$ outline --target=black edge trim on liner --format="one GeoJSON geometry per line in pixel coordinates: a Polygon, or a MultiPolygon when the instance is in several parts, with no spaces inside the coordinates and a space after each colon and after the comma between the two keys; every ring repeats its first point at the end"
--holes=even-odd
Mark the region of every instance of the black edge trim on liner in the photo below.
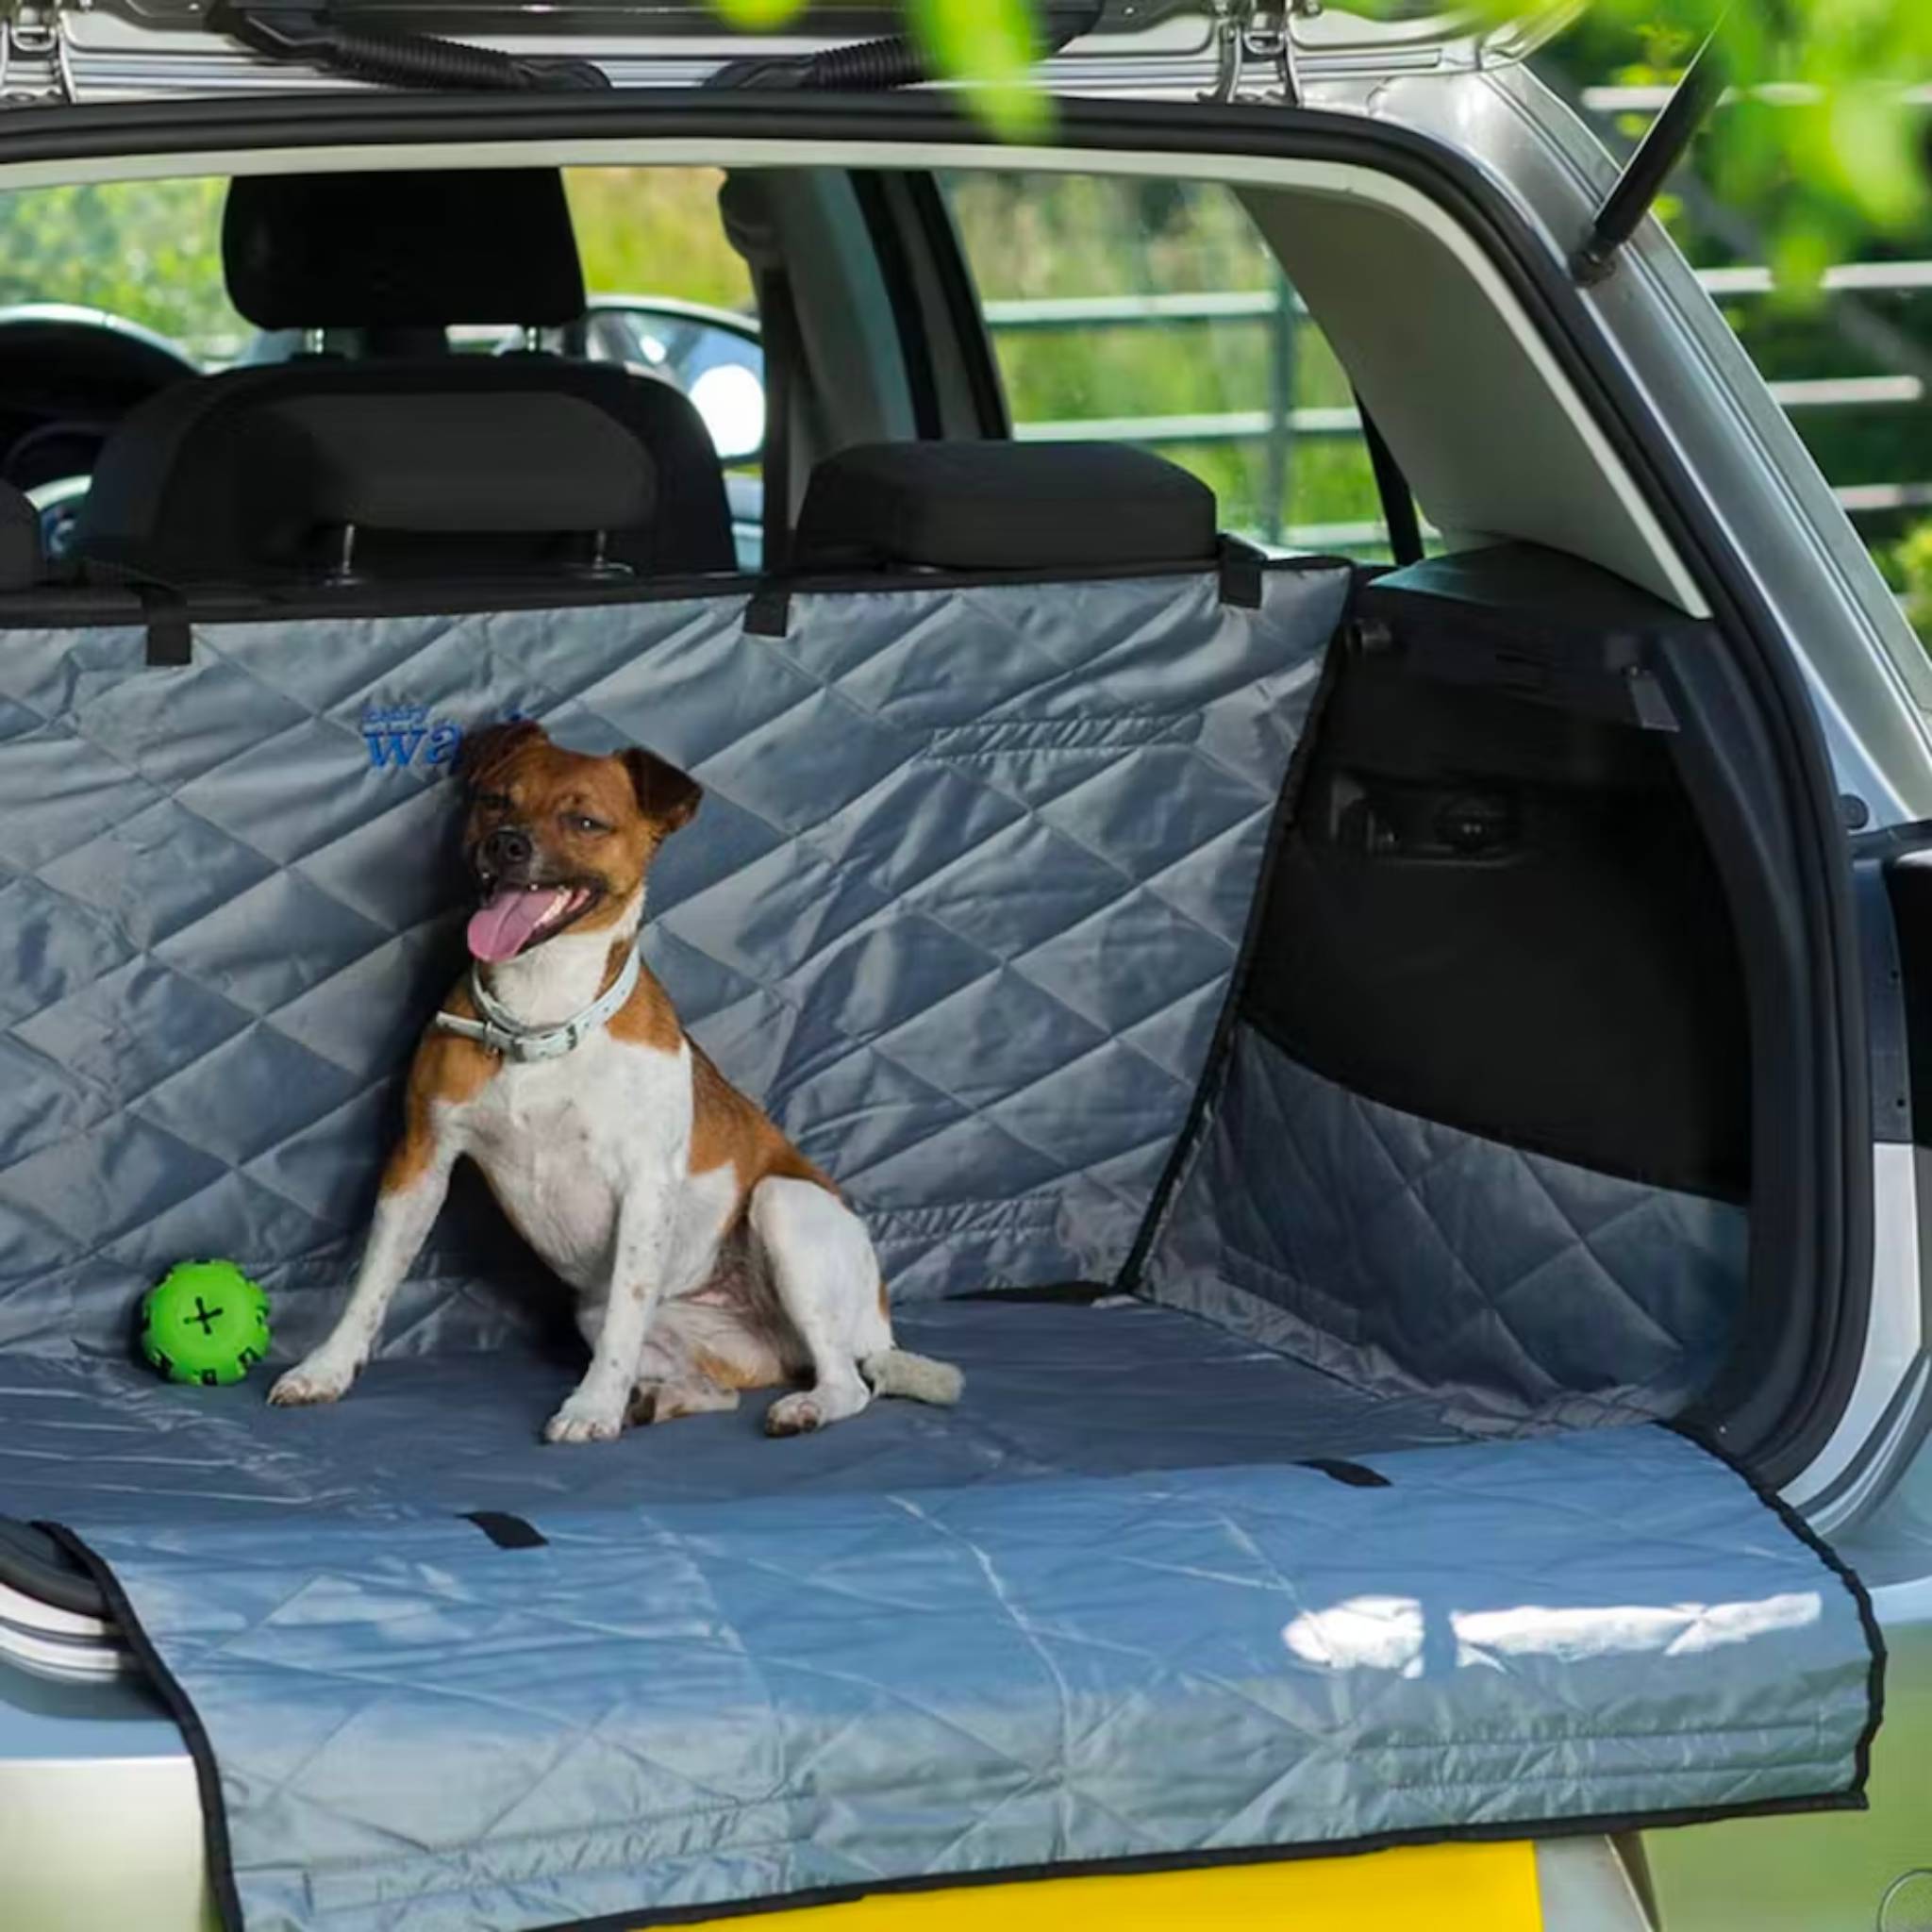
{"type": "MultiPolygon", "coordinates": [[[[1816,1455],[1839,1419],[1857,1377],[1870,1301],[1873,1232],[1863,1018],[1856,976],[1840,969],[1856,955],[1836,788],[1800,669],[1779,641],[1775,618],[1712,508],[1700,497],[1647,397],[1620,365],[1591,307],[1544,237],[1474,162],[1431,137],[1355,117],[1304,108],[1061,99],[1057,104],[1056,145],[1065,153],[1120,148],[1185,156],[1205,166],[1218,154],[1358,165],[1417,190],[1477,243],[1509,290],[1546,326],[1541,337],[1690,568],[1725,634],[1774,738],[1778,780],[1793,805],[1812,1012],[1837,1055],[1819,1068],[1827,1097],[1819,1165],[1794,1177],[1795,1208],[1822,1225],[1823,1264],[1810,1278],[1809,1323],[1818,1338],[1775,1422],[1746,1447],[1772,1480],[1787,1480],[1816,1455]]],[[[997,152],[996,141],[944,95],[758,93],[756,98],[691,89],[619,91],[595,95],[293,94],[73,107],[57,117],[16,117],[0,131],[0,168],[16,162],[310,146],[423,145],[630,137],[899,142],[997,152]]]]}
{"type": "MultiPolygon", "coordinates": [[[[1871,1746],[1882,1717],[1886,1648],[1864,1585],[1797,1512],[1716,1445],[1664,1424],[1738,1475],[1758,1501],[1846,1587],[1854,1600],[1872,1656],[1867,1722],[1856,1749],[1853,1783],[1843,1792],[1635,1812],[1397,1830],[1351,1839],[1033,1865],[813,1889],[758,1899],[559,1922],[543,1932],[643,1932],[643,1928],[705,1923],[856,1901],[861,1898],[1094,1875],[1127,1875],[1356,1856],[1398,1846],[1623,1834],[1739,1819],[1865,1809],[1871,1746]]],[[[123,1635],[178,1726],[193,1762],[203,1815],[210,1883],[224,1932],[246,1932],[233,1865],[221,1780],[212,1744],[192,1703],[156,1649],[112,1570],[75,1531],[55,1522],[35,1525],[58,1540],[94,1578],[123,1635]]]]}
{"type": "MultiPolygon", "coordinates": [[[[1018,570],[849,573],[767,577],[743,575],[641,578],[625,582],[574,585],[566,579],[478,587],[456,582],[368,584],[331,590],[307,586],[283,597],[270,590],[253,598],[230,586],[181,591],[183,614],[195,626],[306,620],[342,615],[368,618],[457,615],[559,610],[744,598],[748,608],[766,597],[788,604],[795,596],[867,591],[883,593],[1215,576],[1218,563],[1207,558],[1174,564],[1081,565],[1018,570]]],[[[0,635],[12,630],[135,628],[146,621],[142,608],[131,593],[103,587],[98,606],[79,605],[68,591],[58,610],[32,606],[33,592],[0,592],[0,635]]],[[[1346,558],[1309,554],[1259,559],[1264,573],[1280,574],[1357,569],[1346,558]]]]}
{"type": "Polygon", "coordinates": [[[211,1741],[193,1705],[148,1637],[112,1569],[71,1528],[52,1521],[36,1524],[55,1539],[92,1574],[123,1637],[181,1732],[193,1765],[203,1821],[208,1883],[224,1932],[247,1932],[235,1877],[221,1778],[211,1741]]]}
{"type": "Polygon", "coordinates": [[[1852,1598],[1872,1657],[1868,1675],[1868,1721],[1856,1747],[1854,1782],[1846,1797],[1849,1806],[1865,1809],[1872,1747],[1883,1720],[1889,1651],[1868,1588],[1857,1574],[1800,1511],[1706,1432],[1679,1422],[1664,1421],[1656,1424],[1703,1451],[1739,1478],[1793,1537],[1810,1550],[1843,1585],[1852,1598]]]}
{"type": "Polygon", "coordinates": [[[1651,1814],[1638,1812],[1446,1827],[1391,1830],[1355,1839],[1041,1864],[809,1889],[762,1899],[635,1911],[550,1924],[535,1932],[649,1932],[649,1928],[707,1924],[888,1897],[1093,1877],[1120,1877],[1293,1863],[1360,1857],[1405,1847],[1624,1836],[1650,1831],[1752,1819],[1864,1810],[1864,1798],[1840,1794],[1815,1798],[1769,1799],[1730,1806],[1688,1807],[1651,1814]]]}
{"type": "Polygon", "coordinates": [[[1349,646],[1358,578],[1353,578],[1336,630],[1324,653],[1322,666],[1297,741],[1291,751],[1264,844],[1244,929],[1224,1000],[1190,1107],[1114,1284],[1116,1291],[1134,1294],[1194,1152],[1223,1082],[1241,1018],[1243,1000],[1258,952],[1272,876],[1304,790],[1321,722],[1339,679],[1342,658],[1349,646]]]}

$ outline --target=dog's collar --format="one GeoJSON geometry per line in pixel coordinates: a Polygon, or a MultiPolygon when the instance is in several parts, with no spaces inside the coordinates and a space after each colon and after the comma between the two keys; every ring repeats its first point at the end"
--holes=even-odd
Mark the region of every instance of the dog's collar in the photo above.
{"type": "Polygon", "coordinates": [[[482,1018],[473,1021],[441,1010],[437,1013],[435,1026],[473,1041],[507,1059],[521,1062],[541,1061],[563,1057],[601,1027],[627,1002],[639,980],[641,968],[639,953],[632,945],[615,980],[600,996],[563,1024],[547,1027],[530,1027],[520,1021],[488,991],[479,969],[473,963],[469,990],[482,1018]]]}

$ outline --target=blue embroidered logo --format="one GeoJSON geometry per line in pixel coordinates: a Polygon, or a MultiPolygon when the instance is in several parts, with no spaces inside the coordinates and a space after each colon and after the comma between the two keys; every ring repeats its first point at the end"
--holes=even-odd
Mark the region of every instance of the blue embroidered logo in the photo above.
{"type": "Polygon", "coordinates": [[[373,770],[399,769],[414,765],[445,766],[453,762],[462,743],[462,727],[452,719],[431,716],[426,706],[370,706],[363,713],[361,728],[373,770]]]}

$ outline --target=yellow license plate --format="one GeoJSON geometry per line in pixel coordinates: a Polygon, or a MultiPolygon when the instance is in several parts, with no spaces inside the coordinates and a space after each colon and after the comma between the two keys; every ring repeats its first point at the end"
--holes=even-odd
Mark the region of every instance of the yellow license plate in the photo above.
{"type": "MultiPolygon", "coordinates": [[[[775,1913],[772,1923],[785,1932],[1064,1932],[1090,1924],[1114,1932],[1541,1932],[1541,1921],[1533,1846],[1518,1842],[1407,1848],[1357,1857],[1131,1875],[1082,1877],[881,1895],[845,1904],[775,1913]]],[[[755,1932],[756,1916],[705,1923],[716,1932],[755,1932]]]]}

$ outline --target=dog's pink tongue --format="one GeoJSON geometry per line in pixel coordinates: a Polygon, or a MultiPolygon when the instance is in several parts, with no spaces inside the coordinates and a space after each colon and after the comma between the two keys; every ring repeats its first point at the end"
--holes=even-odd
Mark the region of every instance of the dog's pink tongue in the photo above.
{"type": "Polygon", "coordinates": [[[473,915],[466,931],[469,948],[474,957],[491,963],[512,958],[527,942],[563,894],[559,892],[532,891],[509,887],[499,891],[473,915]]]}

